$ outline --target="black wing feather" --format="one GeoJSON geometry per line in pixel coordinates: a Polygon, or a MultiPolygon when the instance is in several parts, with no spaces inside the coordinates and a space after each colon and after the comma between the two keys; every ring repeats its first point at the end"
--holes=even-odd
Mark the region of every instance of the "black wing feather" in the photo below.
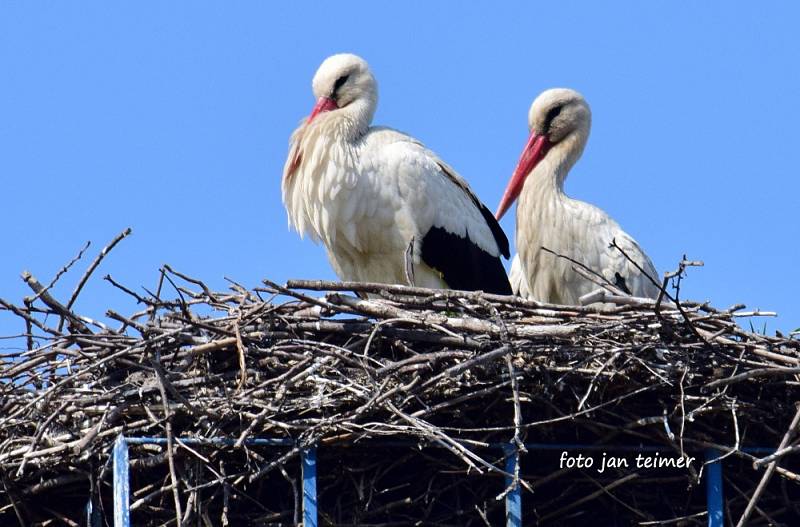
{"type": "Polygon", "coordinates": [[[509,258],[510,254],[509,241],[503,230],[500,226],[495,217],[487,207],[473,196],[475,202],[479,207],[480,211],[491,231],[501,253],[505,258],[509,258]]]}
{"type": "MultiPolygon", "coordinates": [[[[472,291],[481,290],[490,293],[512,295],[511,287],[500,258],[489,254],[474,243],[469,237],[469,232],[465,238],[452,233],[440,227],[434,226],[426,234],[422,242],[422,260],[429,266],[440,273],[447,284],[452,289],[472,291]]],[[[508,243],[506,239],[506,251],[508,251],[508,243]]]]}
{"type": "Polygon", "coordinates": [[[617,271],[615,274],[615,286],[621,290],[629,295],[632,295],[631,291],[627,285],[625,278],[617,271]]]}
{"type": "Polygon", "coordinates": [[[456,176],[447,165],[440,162],[438,164],[443,174],[466,193],[479,210],[490,229],[495,240],[502,255],[506,258],[510,258],[510,250],[509,241],[507,237],[494,216],[491,212],[477,197],[466,184],[456,176]]]}

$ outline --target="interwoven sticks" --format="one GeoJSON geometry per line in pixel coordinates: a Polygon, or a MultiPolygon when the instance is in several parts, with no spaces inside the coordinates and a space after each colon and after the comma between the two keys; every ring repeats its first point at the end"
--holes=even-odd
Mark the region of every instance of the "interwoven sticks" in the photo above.
{"type": "Polygon", "coordinates": [[[653,305],[652,301],[627,299],[617,307],[571,307],[539,304],[514,297],[369,284],[293,281],[284,286],[268,282],[252,291],[232,282],[229,292],[213,292],[200,281],[164,267],[159,291],[141,296],[108,279],[143,305],[134,315],[107,314],[117,327],[79,315],[46,292],[20,306],[1,301],[26,326],[28,350],[6,353],[0,366],[0,437],[1,517],[27,525],[48,517],[37,504],[79,524],[75,500],[88,499],[90,487],[101,504],[109,502],[107,458],[116,435],[169,437],[169,448],[137,446],[130,451],[135,475],[133,505],[138,524],[191,523],[208,516],[212,524],[291,524],[298,511],[296,461],[300,447],[319,445],[322,524],[402,524],[413,520],[443,525],[494,524],[502,515],[503,465],[498,444],[565,443],[617,449],[632,460],[641,446],[662,447],[663,456],[699,456],[700,461],[682,470],[611,469],[601,473],[558,466],[561,451],[522,451],[518,479],[523,488],[526,517],[544,524],[573,524],[611,510],[641,523],[686,516],[686,522],[703,523],[704,499],[699,489],[703,450],[714,446],[735,467],[725,473],[730,514],[742,514],[767,465],[775,474],[760,491],[761,500],[748,508],[753,522],[793,518],[799,478],[793,457],[794,431],[787,431],[800,399],[800,341],[745,332],[734,321],[739,309],[721,310],[695,303],[653,305]],[[181,445],[180,437],[238,439],[238,447],[211,449],[181,445]],[[291,438],[297,447],[268,450],[246,448],[245,438],[291,438]],[[750,466],[768,454],[746,452],[746,446],[779,447],[779,457],[750,466]],[[266,483],[285,486],[285,496],[262,497],[266,483]],[[654,483],[664,492],[654,496],[654,483]]]}

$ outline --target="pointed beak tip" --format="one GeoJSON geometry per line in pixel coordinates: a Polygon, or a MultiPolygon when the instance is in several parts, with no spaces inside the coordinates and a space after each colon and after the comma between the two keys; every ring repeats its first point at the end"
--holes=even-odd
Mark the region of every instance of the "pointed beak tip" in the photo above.
{"type": "Polygon", "coordinates": [[[526,178],[544,156],[549,148],[547,137],[532,131],[510,180],[495,214],[496,219],[499,221],[520,195],[526,178]]]}
{"type": "Polygon", "coordinates": [[[328,97],[323,97],[319,98],[307,120],[306,123],[310,123],[321,113],[327,112],[338,108],[336,101],[328,97]]]}

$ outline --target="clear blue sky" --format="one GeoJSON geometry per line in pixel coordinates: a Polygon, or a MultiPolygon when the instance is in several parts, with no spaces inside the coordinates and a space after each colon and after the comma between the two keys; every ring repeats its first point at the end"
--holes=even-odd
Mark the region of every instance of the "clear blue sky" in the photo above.
{"type": "MultiPolygon", "coordinates": [[[[798,118],[800,114],[800,7],[792,2],[530,2],[509,4],[336,2],[315,4],[254,2],[182,2],[0,2],[0,297],[18,301],[28,292],[18,275],[25,268],[45,282],[90,239],[95,252],[126,226],[135,232],[108,257],[77,305],[80,311],[100,318],[108,306],[130,312],[134,307],[100,278],[107,273],[129,286],[153,286],[163,262],[221,288],[226,275],[253,287],[262,278],[334,278],[321,248],[289,231],[280,197],[280,179],[290,133],[312,106],[311,77],[326,55],[349,50],[368,59],[381,87],[376,123],[401,129],[420,138],[463,175],[492,210],[496,206],[527,136],[526,110],[539,91],[559,85],[579,89],[593,108],[593,129],[586,152],[566,183],[570,195],[600,205],[643,245],[663,273],[684,255],[705,261],[706,268],[691,271],[684,294],[724,307],[738,302],[782,313],[768,328],[790,330],[800,326],[798,273],[800,194],[798,118]]],[[[67,296],[93,253],[65,279],[56,294],[67,296]]],[[[0,311],[0,335],[23,328],[17,321],[0,311]]],[[[502,224],[513,238],[513,212],[502,224]]]]}

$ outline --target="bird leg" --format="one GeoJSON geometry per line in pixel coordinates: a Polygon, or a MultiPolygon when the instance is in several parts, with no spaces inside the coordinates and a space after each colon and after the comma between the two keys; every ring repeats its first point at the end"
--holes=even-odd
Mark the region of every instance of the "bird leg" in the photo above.
{"type": "Polygon", "coordinates": [[[413,252],[415,241],[415,237],[412,237],[405,251],[404,256],[404,267],[407,284],[412,287],[415,286],[414,272],[413,261],[413,252]]]}

